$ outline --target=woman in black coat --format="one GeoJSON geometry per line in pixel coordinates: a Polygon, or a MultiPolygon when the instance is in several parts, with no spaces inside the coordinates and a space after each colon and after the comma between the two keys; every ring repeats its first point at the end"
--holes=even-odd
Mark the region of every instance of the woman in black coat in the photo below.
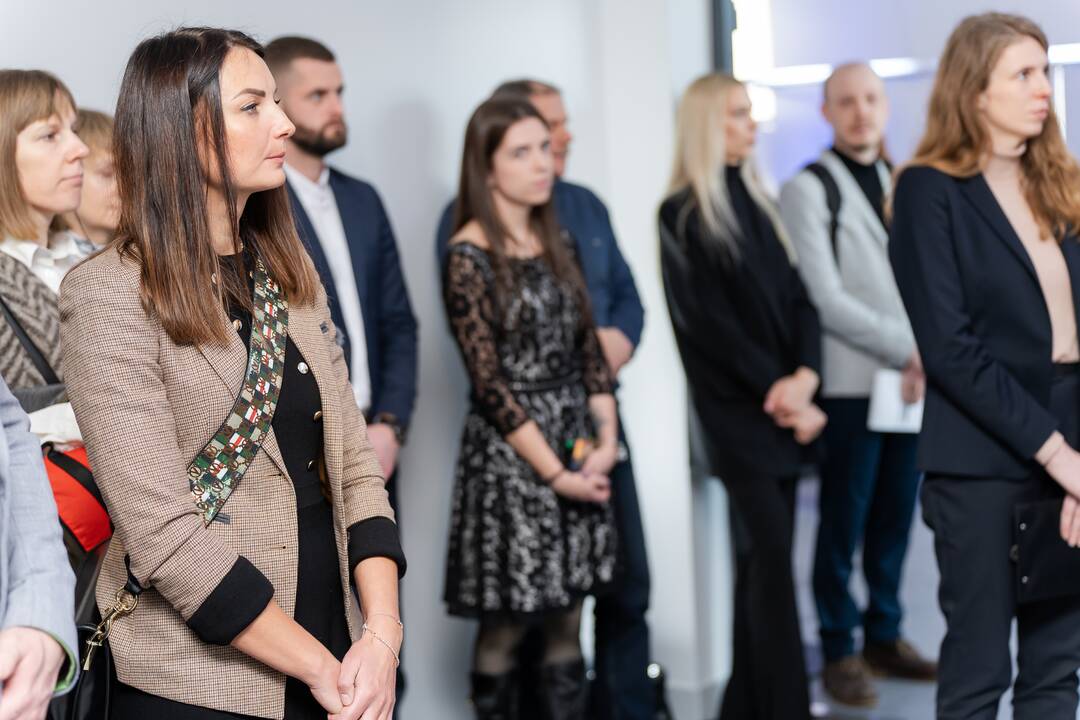
{"type": "Polygon", "coordinates": [[[1032,22],[1016,16],[990,13],[965,19],[952,33],[943,54],[930,102],[926,131],[913,159],[896,184],[890,256],[926,370],[928,384],[918,464],[926,474],[921,496],[924,516],[933,533],[941,580],[939,599],[948,624],[939,659],[938,719],[997,718],[999,700],[1012,681],[1010,637],[1013,618],[1017,619],[1019,672],[1012,697],[1017,720],[1076,718],[1080,646],[1080,552],[1080,520],[1076,513],[1080,484],[1080,352],[1077,335],[1080,281],[1080,167],[1067,151],[1052,109],[1045,34],[1032,22]]]}
{"type": "Polygon", "coordinates": [[[712,74],[694,81],[679,106],[678,147],[670,195],[660,207],[661,261],[667,301],[693,404],[702,425],[710,471],[725,482],[731,502],[737,560],[733,670],[721,709],[721,720],[796,720],[809,717],[809,699],[792,575],[790,571],[796,482],[809,446],[825,426],[826,417],[812,401],[819,385],[820,325],[794,265],[792,251],[777,217],[748,164],[756,131],[745,87],[727,75],[712,74]]]}

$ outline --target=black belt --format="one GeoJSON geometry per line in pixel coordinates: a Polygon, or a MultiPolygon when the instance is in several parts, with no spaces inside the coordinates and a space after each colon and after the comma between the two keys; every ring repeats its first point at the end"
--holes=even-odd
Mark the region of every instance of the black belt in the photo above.
{"type": "Polygon", "coordinates": [[[538,392],[557,389],[570,385],[580,384],[582,380],[582,376],[580,372],[576,372],[560,377],[550,378],[533,381],[513,381],[508,384],[511,390],[515,392],[538,392]]]}

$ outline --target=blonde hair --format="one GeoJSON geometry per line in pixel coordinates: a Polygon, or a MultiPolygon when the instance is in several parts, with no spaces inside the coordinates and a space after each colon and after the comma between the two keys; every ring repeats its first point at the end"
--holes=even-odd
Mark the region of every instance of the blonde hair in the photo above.
{"type": "MultiPolygon", "coordinates": [[[[668,191],[669,196],[689,190],[708,235],[734,256],[738,255],[737,240],[742,234],[727,191],[724,169],[726,165],[725,124],[729,96],[734,89],[744,87],[740,81],[725,73],[712,73],[696,78],[685,91],[678,106],[676,126],[676,149],[668,191]]],[[[775,208],[762,184],[754,163],[751,158],[742,164],[740,174],[751,197],[767,216],[790,259],[794,262],[795,252],[775,208]]]]}
{"type": "MultiPolygon", "coordinates": [[[[1046,50],[1048,39],[1038,25],[1025,17],[1001,13],[987,13],[966,18],[952,31],[940,60],[929,104],[926,129],[909,164],[929,166],[954,177],[970,177],[980,172],[985,156],[992,150],[990,134],[978,112],[977,99],[988,87],[991,73],[1006,48],[1026,36],[1035,40],[1046,50]]],[[[1062,240],[1069,226],[1080,227],[1080,167],[1067,149],[1052,106],[1040,134],[1028,140],[1026,150],[1021,159],[1024,195],[1043,231],[1062,240]]]]}
{"type": "MultiPolygon", "coordinates": [[[[91,154],[105,153],[111,156],[112,152],[113,120],[111,116],[98,111],[86,109],[79,109],[76,114],[75,128],[80,138],[87,146],[91,154]]],[[[78,213],[80,209],[75,210],[56,216],[52,224],[52,229],[59,231],[71,231],[79,233],[84,233],[78,213]]]]}
{"type": "Polygon", "coordinates": [[[110,115],[95,110],[85,109],[78,109],[76,118],[75,127],[80,138],[88,147],[91,153],[105,153],[112,154],[113,120],[110,115]]]}
{"type": "Polygon", "coordinates": [[[17,136],[32,123],[49,118],[60,111],[64,100],[74,110],[76,106],[73,97],[67,88],[58,78],[44,71],[0,69],[0,240],[6,237],[28,240],[34,239],[37,234],[29,206],[22,189],[15,162],[17,136]]]}

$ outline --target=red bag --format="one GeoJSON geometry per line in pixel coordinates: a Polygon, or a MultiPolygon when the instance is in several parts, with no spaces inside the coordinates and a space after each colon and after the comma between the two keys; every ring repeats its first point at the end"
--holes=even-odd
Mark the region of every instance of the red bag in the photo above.
{"type": "Polygon", "coordinates": [[[83,551],[89,553],[103,544],[111,537],[113,529],[105,504],[93,478],[85,449],[81,447],[67,452],[60,452],[50,444],[44,444],[43,457],[62,525],[76,540],[83,551]]]}

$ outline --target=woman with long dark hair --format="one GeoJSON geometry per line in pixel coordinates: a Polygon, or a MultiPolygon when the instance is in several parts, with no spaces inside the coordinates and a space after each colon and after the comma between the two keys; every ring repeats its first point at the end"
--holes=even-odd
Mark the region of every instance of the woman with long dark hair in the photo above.
{"type": "Polygon", "coordinates": [[[1077,717],[1077,671],[1080,666],[1080,556],[1075,549],[1080,541],[1080,350],[1077,330],[1080,301],[1080,166],[1067,150],[1053,106],[1045,35],[1035,23],[1019,16],[991,13],[965,18],[952,32],[940,60],[929,104],[925,133],[896,186],[890,256],[926,370],[927,392],[918,459],[925,476],[921,497],[924,517],[933,531],[941,581],[939,600],[948,625],[940,652],[937,718],[996,718],[1000,699],[1011,683],[1010,633],[1016,618],[1019,672],[1013,690],[1014,717],[1020,720],[1077,717]]]}
{"type": "Polygon", "coordinates": [[[592,323],[585,286],[569,245],[557,229],[551,197],[554,170],[548,126],[527,100],[491,99],[474,111],[466,131],[454,233],[447,257],[444,286],[446,309],[471,380],[471,407],[465,423],[453,497],[445,595],[450,613],[480,619],[472,678],[472,697],[478,719],[515,718],[518,683],[541,683],[547,716],[556,720],[584,720],[587,696],[579,639],[582,596],[602,591],[614,578],[616,542],[608,475],[617,457],[617,424],[612,381],[592,323]],[[515,650],[530,626],[542,624],[546,640],[540,678],[519,677],[514,666],[515,650]]]}
{"type": "Polygon", "coordinates": [[[61,313],[68,386],[97,480],[116,528],[98,584],[98,602],[104,614],[125,591],[138,594],[138,606],[113,622],[109,639],[118,675],[112,718],[203,719],[249,717],[389,719],[394,705],[395,667],[402,637],[396,586],[405,564],[377,459],[369,444],[318,277],[294,230],[283,186],[285,142],[295,128],[275,104],[275,85],[256,41],[237,31],[187,27],[140,42],[127,64],[115,117],[115,154],[121,203],[119,233],[110,247],[72,270],[61,289],[61,313]],[[355,590],[363,613],[363,624],[349,611],[355,590]]]}
{"type": "Polygon", "coordinates": [[[751,161],[756,129],[746,88],[732,77],[716,73],[698,78],[685,92],[678,110],[677,143],[670,193],[660,208],[661,264],[667,303],[695,411],[703,429],[704,448],[711,474],[723,480],[730,499],[736,560],[733,666],[720,713],[721,720],[795,720],[809,717],[809,698],[791,567],[796,483],[810,444],[823,430],[827,418],[813,401],[820,382],[820,321],[794,266],[794,254],[775,208],[763,191],[751,161]]]}

